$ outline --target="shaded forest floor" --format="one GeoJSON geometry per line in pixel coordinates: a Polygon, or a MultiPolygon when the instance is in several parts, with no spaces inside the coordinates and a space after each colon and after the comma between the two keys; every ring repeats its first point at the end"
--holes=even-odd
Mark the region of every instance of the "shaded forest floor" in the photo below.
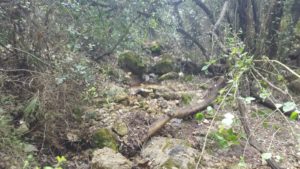
{"type": "MultiPolygon", "coordinates": [[[[55,138],[48,137],[47,133],[52,133],[51,129],[43,128],[43,137],[37,137],[42,133],[31,131],[26,129],[23,139],[30,144],[28,152],[37,155],[38,163],[44,165],[55,164],[55,156],[60,155],[65,156],[68,160],[64,167],[85,169],[92,168],[93,151],[98,147],[93,144],[93,138],[92,134],[99,129],[105,128],[112,129],[118,140],[128,137],[128,130],[141,128],[145,125],[149,125],[160,116],[172,112],[177,108],[201,102],[205,95],[210,94],[205,91],[214,84],[213,79],[200,75],[185,75],[177,78],[155,83],[144,83],[137,79],[131,74],[111,65],[117,74],[106,73],[95,74],[97,80],[93,87],[87,90],[92,96],[87,99],[82,107],[80,115],[78,115],[79,120],[69,121],[68,126],[64,134],[58,133],[48,134],[55,138]],[[121,129],[119,128],[120,124],[124,124],[121,129]],[[65,141],[61,143],[62,137],[65,141]],[[55,137],[61,137],[57,140],[55,137]]],[[[200,121],[191,116],[184,119],[172,119],[156,136],[186,140],[191,147],[202,153],[202,158],[199,168],[269,168],[262,160],[261,154],[247,143],[247,138],[243,133],[243,129],[238,120],[234,123],[234,131],[241,134],[237,144],[222,149],[219,141],[211,134],[206,134],[216,132],[221,121],[226,113],[231,113],[238,118],[237,109],[234,105],[226,105],[222,111],[211,113],[204,110],[205,118],[200,121]],[[201,152],[205,143],[206,149],[201,152]]],[[[292,133],[300,134],[300,125],[299,121],[290,121],[284,116],[253,102],[252,107],[251,114],[247,114],[249,123],[254,136],[258,141],[276,160],[283,168],[288,168],[293,169],[300,168],[300,161],[299,146],[294,140],[292,133]]],[[[147,158],[138,155],[129,159],[133,161],[136,168],[152,168],[147,158]],[[146,164],[141,167],[140,164],[146,164]]],[[[0,153],[2,161],[2,166],[8,166],[13,165],[5,153],[0,153]]],[[[1,108],[5,111],[16,111],[11,105],[5,106],[4,101],[1,108]]],[[[15,118],[18,124],[13,126],[18,130],[21,130],[22,125],[19,119],[15,118]]],[[[218,109],[215,104],[214,109],[218,109]]],[[[61,122],[57,121],[56,124],[61,122]]]]}

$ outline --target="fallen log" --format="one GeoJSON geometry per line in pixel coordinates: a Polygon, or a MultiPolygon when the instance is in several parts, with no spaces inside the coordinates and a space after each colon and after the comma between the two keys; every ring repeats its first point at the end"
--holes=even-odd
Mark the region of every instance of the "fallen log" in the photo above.
{"type": "MultiPolygon", "coordinates": [[[[238,103],[239,111],[239,117],[242,125],[244,129],[246,135],[248,139],[249,144],[262,154],[267,152],[259,145],[259,143],[255,139],[253,136],[253,135],[250,130],[249,125],[246,119],[247,119],[246,114],[250,114],[251,113],[249,107],[248,109],[245,103],[242,99],[237,99],[238,103]]],[[[281,169],[281,167],[271,158],[266,160],[267,164],[273,169],[281,169]]]]}
{"type": "Polygon", "coordinates": [[[154,135],[168,123],[171,119],[176,118],[183,118],[204,110],[217,98],[219,90],[223,88],[225,85],[225,79],[224,77],[220,77],[217,81],[215,85],[214,85],[207,91],[205,96],[203,100],[203,102],[195,104],[182,108],[180,108],[176,110],[172,113],[164,115],[159,118],[148,128],[142,128],[138,131],[131,134],[126,138],[128,139],[124,141],[122,147],[121,145],[120,152],[124,155],[130,157],[131,157],[137,154],[141,148],[144,143],[145,143],[154,135]]]}

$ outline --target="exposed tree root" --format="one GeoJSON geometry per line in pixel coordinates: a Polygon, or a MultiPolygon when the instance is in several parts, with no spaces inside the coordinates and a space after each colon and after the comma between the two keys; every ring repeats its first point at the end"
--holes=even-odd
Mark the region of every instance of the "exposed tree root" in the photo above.
{"type": "MultiPolygon", "coordinates": [[[[249,126],[249,125],[246,119],[247,119],[246,114],[249,114],[250,112],[250,110],[246,105],[242,99],[238,99],[238,103],[240,116],[241,123],[245,131],[247,137],[249,141],[249,144],[261,153],[261,154],[266,153],[264,150],[255,139],[251,133],[249,126]]],[[[271,158],[266,160],[269,166],[273,169],[281,169],[281,167],[271,158]]]]}
{"type": "Polygon", "coordinates": [[[143,128],[141,129],[137,132],[131,133],[126,141],[125,141],[123,146],[121,146],[121,153],[127,156],[134,156],[140,149],[142,144],[146,143],[147,141],[148,140],[167,124],[171,119],[176,118],[183,118],[194,114],[199,111],[201,111],[205,109],[210,105],[211,105],[218,95],[218,91],[224,87],[225,85],[225,79],[226,78],[223,77],[219,78],[215,85],[212,86],[207,92],[204,99],[203,98],[203,102],[199,103],[186,107],[175,110],[174,113],[164,115],[159,118],[147,129],[148,128],[143,128]]]}

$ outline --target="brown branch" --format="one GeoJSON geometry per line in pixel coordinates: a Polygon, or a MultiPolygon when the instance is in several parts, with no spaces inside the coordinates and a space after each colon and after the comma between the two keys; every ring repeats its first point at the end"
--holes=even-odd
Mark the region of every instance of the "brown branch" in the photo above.
{"type": "Polygon", "coordinates": [[[229,49],[227,49],[219,37],[219,34],[217,30],[221,22],[224,18],[229,5],[229,1],[227,0],[226,0],[224,4],[223,5],[222,10],[218,19],[216,23],[215,23],[211,32],[217,43],[221,49],[224,53],[230,53],[229,49]]]}
{"type": "Polygon", "coordinates": [[[196,4],[197,5],[204,11],[210,20],[210,21],[213,26],[213,27],[211,31],[212,36],[213,36],[216,41],[218,45],[224,53],[228,53],[230,52],[229,49],[227,49],[219,37],[220,32],[219,34],[218,30],[217,30],[222,20],[223,20],[229,5],[229,0],[226,0],[224,4],[223,5],[222,10],[219,17],[217,21],[215,23],[215,19],[212,13],[208,7],[200,0],[193,0],[196,4]]]}
{"type": "Polygon", "coordinates": [[[130,33],[130,29],[137,20],[141,15],[139,15],[135,18],[134,18],[126,29],[125,33],[121,36],[111,49],[109,49],[109,50],[98,57],[97,56],[96,61],[98,61],[104,57],[105,56],[111,55],[124,40],[129,33],[130,33]]]}
{"type": "Polygon", "coordinates": [[[160,118],[153,123],[152,124],[149,129],[145,129],[143,128],[138,130],[140,131],[133,133],[133,136],[132,136],[129,136],[125,143],[121,148],[121,152],[125,155],[130,156],[134,156],[140,149],[142,144],[146,143],[147,141],[168,123],[171,119],[176,118],[183,118],[194,114],[199,111],[202,111],[212,104],[213,101],[217,98],[219,90],[225,86],[225,79],[224,77],[220,77],[216,83],[216,84],[211,87],[207,92],[207,94],[203,100],[203,102],[199,103],[186,107],[175,110],[174,113],[161,116],[160,118]],[[137,138],[135,136],[141,136],[137,138]]]}
{"type": "Polygon", "coordinates": [[[254,68],[251,69],[265,82],[273,89],[281,93],[286,97],[288,97],[288,96],[287,92],[283,91],[283,90],[276,86],[262,75],[259,71],[254,68]]]}
{"type": "Polygon", "coordinates": [[[227,1],[229,0],[225,1],[223,5],[222,10],[219,17],[217,21],[214,25],[212,31],[215,32],[216,32],[216,31],[224,17],[228,8],[229,1],[227,1]]]}
{"type": "Polygon", "coordinates": [[[193,0],[196,4],[197,5],[205,12],[209,19],[212,24],[216,23],[215,22],[214,16],[210,9],[200,0],[193,0]]]}
{"type": "MultiPolygon", "coordinates": [[[[240,116],[240,120],[243,127],[246,135],[249,141],[249,144],[257,150],[262,154],[266,152],[257,141],[253,136],[253,134],[251,134],[251,129],[250,131],[249,125],[247,121],[247,117],[246,114],[250,114],[251,113],[249,107],[248,109],[245,103],[242,99],[237,99],[238,103],[239,110],[240,116]]],[[[281,169],[281,167],[271,158],[266,160],[269,166],[273,169],[281,169]]]]}
{"type": "Polygon", "coordinates": [[[197,46],[201,51],[206,58],[207,62],[210,58],[207,53],[207,51],[200,43],[196,38],[192,37],[189,33],[184,30],[180,28],[178,28],[177,31],[178,32],[184,36],[188,39],[192,40],[191,41],[197,45],[197,46]]]}

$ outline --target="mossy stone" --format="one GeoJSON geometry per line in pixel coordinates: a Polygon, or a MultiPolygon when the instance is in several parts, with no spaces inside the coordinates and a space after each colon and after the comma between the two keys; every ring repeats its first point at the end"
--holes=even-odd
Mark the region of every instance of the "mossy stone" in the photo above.
{"type": "Polygon", "coordinates": [[[180,165],[176,164],[176,163],[173,159],[169,159],[159,168],[164,169],[180,169],[180,165]]]}
{"type": "Polygon", "coordinates": [[[102,129],[98,129],[92,136],[92,143],[98,148],[102,148],[107,147],[112,149],[116,151],[118,151],[118,144],[111,130],[110,130],[106,128],[100,128],[102,129]]]}
{"type": "Polygon", "coordinates": [[[165,74],[164,74],[161,76],[160,76],[158,80],[161,81],[173,79],[175,79],[179,78],[179,76],[177,72],[170,72],[165,74]]]}
{"type": "Polygon", "coordinates": [[[122,120],[118,119],[120,120],[115,121],[113,125],[113,129],[118,135],[123,136],[127,135],[128,133],[128,129],[126,123],[125,124],[122,120]]]}
{"type": "Polygon", "coordinates": [[[172,59],[167,57],[165,58],[164,58],[157,63],[152,67],[151,71],[156,74],[161,75],[171,72],[175,70],[175,64],[172,60],[172,59]]]}
{"type": "Polygon", "coordinates": [[[162,51],[162,47],[161,44],[155,41],[156,42],[151,43],[150,48],[151,53],[154,55],[160,55],[162,51]]]}
{"type": "Polygon", "coordinates": [[[135,53],[131,51],[127,51],[119,55],[118,62],[118,63],[123,69],[127,69],[133,73],[137,75],[141,75],[145,73],[147,69],[147,65],[144,62],[142,58],[142,57],[135,53]]]}

